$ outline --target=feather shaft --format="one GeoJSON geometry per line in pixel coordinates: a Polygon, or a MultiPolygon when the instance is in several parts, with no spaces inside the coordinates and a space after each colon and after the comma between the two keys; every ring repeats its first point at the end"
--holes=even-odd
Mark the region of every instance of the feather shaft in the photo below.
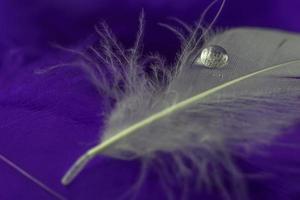
{"type": "Polygon", "coordinates": [[[39,180],[35,178],[27,172],[22,169],[4,156],[0,154],[0,160],[1,160],[11,167],[16,170],[21,174],[27,178],[35,184],[51,195],[55,197],[56,199],[63,200],[68,200],[60,194],[59,194],[52,189],[47,186],[39,180]]]}
{"type": "Polygon", "coordinates": [[[287,67],[292,64],[300,63],[300,59],[291,61],[272,66],[240,77],[224,83],[220,85],[205,91],[201,93],[191,97],[165,109],[129,127],[109,138],[100,144],[94,147],[87,151],[84,155],[79,158],[63,178],[63,180],[70,180],[64,183],[65,185],[70,183],[80,172],[88,162],[90,160],[95,156],[102,152],[109,147],[114,144],[132,134],[136,131],[152,123],[177,111],[197,103],[201,100],[221,90],[236,84],[240,82],[258,75],[267,72],[283,67],[287,67]],[[72,177],[68,177],[71,173],[72,177]],[[85,157],[89,160],[83,159],[85,157]]]}

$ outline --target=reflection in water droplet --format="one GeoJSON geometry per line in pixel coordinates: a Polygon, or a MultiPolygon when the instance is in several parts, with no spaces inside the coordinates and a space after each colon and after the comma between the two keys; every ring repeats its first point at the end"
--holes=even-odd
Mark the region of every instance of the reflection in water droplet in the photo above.
{"type": "Polygon", "coordinates": [[[211,68],[219,68],[223,67],[228,64],[228,59],[229,59],[228,55],[226,51],[223,47],[215,45],[211,45],[203,49],[201,53],[197,58],[195,62],[196,64],[206,66],[204,67],[211,68]]]}

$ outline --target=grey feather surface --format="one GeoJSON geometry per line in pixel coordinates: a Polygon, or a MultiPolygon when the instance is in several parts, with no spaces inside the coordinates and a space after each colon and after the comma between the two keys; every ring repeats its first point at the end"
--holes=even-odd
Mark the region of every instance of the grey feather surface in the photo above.
{"type": "MultiPolygon", "coordinates": [[[[83,155],[67,173],[62,180],[63,184],[69,184],[90,160],[97,154],[102,154],[121,159],[130,159],[139,158],[147,161],[156,160],[156,154],[160,152],[169,153],[175,167],[173,173],[177,174],[174,179],[184,180],[196,176],[199,183],[206,185],[213,185],[219,188],[224,199],[247,199],[246,191],[243,176],[235,166],[230,157],[241,153],[235,149],[243,149],[249,152],[256,150],[259,145],[270,143],[277,136],[282,133],[284,128],[291,126],[300,118],[300,35],[273,30],[254,28],[240,28],[209,35],[209,37],[203,38],[197,29],[193,31],[187,28],[190,33],[182,43],[182,49],[174,66],[168,66],[158,55],[141,56],[140,41],[142,34],[141,28],[134,48],[127,50],[122,49],[105,25],[104,30],[98,32],[104,42],[98,44],[99,49],[92,47],[93,56],[109,67],[102,70],[97,62],[88,59],[88,64],[83,64],[83,68],[88,74],[99,91],[116,99],[116,103],[107,119],[105,131],[101,135],[100,144],[83,155]],[[210,69],[194,63],[195,59],[206,46],[217,45],[222,47],[228,52],[229,62],[225,67],[210,69]],[[231,180],[229,186],[234,193],[230,195],[221,172],[225,169],[230,174],[231,180]],[[150,73],[144,71],[143,67],[150,62],[150,73]],[[110,72],[108,77],[103,75],[105,70],[110,72]],[[190,161],[195,167],[191,168],[190,161]],[[205,42],[200,44],[201,38],[205,42]]],[[[162,177],[172,177],[164,172],[162,177]]],[[[167,179],[166,186],[171,181],[167,179]]],[[[159,171],[165,166],[161,165],[159,171]]]]}
{"type": "MultiPolygon", "coordinates": [[[[184,148],[212,145],[214,142],[241,145],[250,142],[256,142],[271,138],[283,128],[291,124],[300,116],[299,109],[299,99],[300,85],[299,80],[293,77],[300,77],[300,67],[298,62],[260,74],[216,92],[185,108],[177,111],[147,126],[124,138],[105,150],[105,154],[125,158],[127,154],[141,156],[156,151],[169,151],[184,150],[184,148]]],[[[127,96],[117,104],[108,121],[108,125],[102,141],[114,136],[125,128],[149,116],[186,99],[229,81],[265,68],[295,60],[300,59],[300,41],[299,36],[287,33],[260,29],[243,28],[230,30],[215,36],[204,45],[218,45],[224,47],[229,55],[229,64],[221,69],[210,69],[188,63],[183,63],[177,76],[171,81],[167,90],[163,91],[164,95],[149,94],[136,96],[132,95],[127,96]]]]}

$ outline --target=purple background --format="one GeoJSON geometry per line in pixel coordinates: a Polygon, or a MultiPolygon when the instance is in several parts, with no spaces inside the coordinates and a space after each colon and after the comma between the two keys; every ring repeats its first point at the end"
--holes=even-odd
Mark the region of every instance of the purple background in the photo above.
{"type": "MultiPolygon", "coordinates": [[[[103,102],[107,99],[98,95],[93,87],[78,70],[69,68],[60,69],[48,74],[34,75],[32,70],[61,62],[65,59],[66,55],[49,48],[49,43],[54,42],[66,46],[70,46],[83,43],[93,31],[93,25],[100,20],[107,21],[121,41],[128,45],[132,43],[137,27],[137,18],[141,9],[145,8],[146,18],[146,28],[145,49],[159,52],[169,58],[173,57],[179,44],[172,34],[157,26],[157,22],[167,22],[167,16],[177,17],[190,23],[195,21],[210,1],[192,0],[125,0],[121,1],[97,0],[25,0],[21,1],[11,0],[1,0],[0,5],[0,148],[1,153],[52,188],[72,200],[115,200],[134,182],[138,174],[139,165],[138,161],[122,161],[105,158],[99,158],[92,162],[71,186],[66,188],[60,185],[60,178],[77,157],[90,147],[96,144],[99,137],[98,131],[103,122],[103,102]]],[[[254,155],[238,163],[246,173],[257,172],[266,176],[249,180],[249,192],[253,200],[296,200],[300,198],[300,160],[299,155],[300,151],[291,146],[271,146],[264,150],[265,154],[254,155]]],[[[220,27],[253,26],[269,27],[300,32],[300,0],[254,0],[250,1],[228,0],[217,24],[220,27]]],[[[15,171],[4,163],[0,161],[0,200],[48,200],[55,199],[15,171]]],[[[165,199],[159,186],[156,174],[151,172],[137,199],[165,199]]],[[[279,139],[287,144],[299,144],[300,138],[298,134],[300,126],[296,126],[286,130],[285,136],[279,139]]],[[[189,199],[219,199],[196,191],[189,199]]]]}

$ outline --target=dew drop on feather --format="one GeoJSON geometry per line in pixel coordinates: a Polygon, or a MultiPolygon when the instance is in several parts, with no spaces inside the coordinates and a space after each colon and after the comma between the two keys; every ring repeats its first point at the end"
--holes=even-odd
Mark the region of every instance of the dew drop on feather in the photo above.
{"type": "Polygon", "coordinates": [[[211,45],[203,49],[200,54],[196,59],[195,63],[198,65],[200,65],[204,66],[208,68],[221,68],[228,64],[228,59],[229,59],[228,55],[226,51],[223,47],[215,45],[211,45]]]}

